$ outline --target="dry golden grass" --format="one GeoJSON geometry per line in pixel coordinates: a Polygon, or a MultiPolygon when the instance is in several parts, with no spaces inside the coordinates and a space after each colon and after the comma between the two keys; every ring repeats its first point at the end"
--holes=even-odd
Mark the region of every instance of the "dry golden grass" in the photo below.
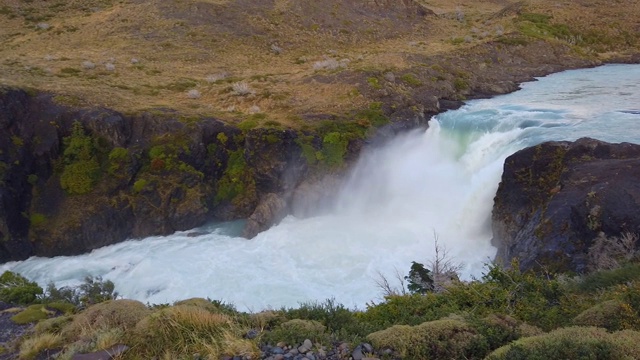
{"type": "Polygon", "coordinates": [[[61,345],[62,340],[61,336],[56,334],[51,334],[45,333],[27,339],[21,344],[20,349],[19,355],[20,359],[31,359],[35,358],[38,354],[44,350],[49,349],[53,349],[61,345]]]}
{"type": "MultiPolygon", "coordinates": [[[[358,84],[358,70],[400,70],[416,67],[411,55],[427,56],[462,51],[469,47],[515,29],[512,18],[490,18],[511,1],[474,0],[458,4],[443,0],[421,1],[438,15],[422,18],[404,15],[398,8],[388,13],[403,20],[394,22],[381,15],[357,15],[345,1],[329,0],[321,6],[311,0],[270,2],[257,0],[251,8],[241,8],[235,0],[131,1],[95,0],[57,1],[33,0],[28,2],[7,0],[0,7],[0,83],[46,90],[62,95],[76,105],[99,105],[126,112],[157,107],[174,108],[187,115],[213,115],[232,122],[241,120],[258,107],[268,118],[287,126],[299,126],[293,119],[300,114],[318,112],[341,112],[365,106],[372,100],[361,96],[349,96],[358,84]],[[351,60],[346,68],[333,71],[315,71],[312,64],[326,58],[351,60]],[[256,92],[251,96],[237,96],[229,89],[232,81],[246,81],[256,92]],[[225,73],[229,78],[214,82],[207,82],[207,76],[225,73]],[[327,74],[334,81],[319,84],[312,79],[327,74]],[[192,89],[200,91],[200,97],[192,100],[186,93],[192,89]],[[87,70],[82,64],[88,61],[96,66],[87,70]],[[281,54],[275,54],[271,46],[282,48],[281,54]],[[38,29],[40,23],[48,23],[49,29],[38,29]]],[[[638,22],[633,15],[640,13],[637,1],[617,2],[586,0],[558,4],[549,0],[532,0],[527,11],[552,14],[555,21],[586,29],[594,24],[613,34],[638,22]]],[[[614,56],[615,52],[601,56],[614,56]]]]}
{"type": "Polygon", "coordinates": [[[153,357],[174,356],[197,353],[208,359],[217,359],[224,355],[251,355],[255,358],[259,353],[256,342],[241,338],[242,331],[230,316],[214,313],[191,303],[190,305],[178,305],[157,311],[138,323],[134,339],[136,351],[145,356],[153,357]]]}
{"type": "Polygon", "coordinates": [[[151,312],[145,305],[137,301],[122,299],[108,301],[94,305],[82,313],[75,316],[70,324],[62,329],[62,333],[65,338],[71,338],[79,336],[83,336],[95,339],[100,332],[108,332],[112,330],[118,330],[124,333],[134,328],[138,322],[151,312]]]}

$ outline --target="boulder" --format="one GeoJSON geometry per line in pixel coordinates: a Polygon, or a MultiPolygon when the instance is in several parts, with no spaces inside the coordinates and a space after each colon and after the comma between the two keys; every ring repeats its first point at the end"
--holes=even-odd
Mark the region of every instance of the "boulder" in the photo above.
{"type": "Polygon", "coordinates": [[[253,213],[248,219],[243,231],[243,237],[250,239],[254,237],[259,233],[268,229],[273,225],[277,224],[286,214],[288,209],[286,201],[281,197],[274,193],[270,193],[265,195],[253,213]]]}
{"type": "Polygon", "coordinates": [[[517,257],[521,270],[534,269],[555,272],[571,271],[581,273],[589,270],[589,250],[597,237],[615,238],[640,232],[640,145],[626,143],[612,144],[584,137],[574,142],[549,142],[521,150],[506,159],[502,179],[495,197],[492,218],[493,236],[492,243],[499,249],[496,258],[498,263],[507,266],[517,257]]]}

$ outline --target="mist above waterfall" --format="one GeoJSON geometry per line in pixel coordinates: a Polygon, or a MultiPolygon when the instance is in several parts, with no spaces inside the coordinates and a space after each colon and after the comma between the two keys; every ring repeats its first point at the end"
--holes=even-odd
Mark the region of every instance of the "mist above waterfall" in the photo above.
{"type": "Polygon", "coordinates": [[[198,296],[232,302],[241,310],[258,310],[269,307],[296,306],[300,302],[333,298],[348,306],[362,308],[367,302],[381,297],[374,281],[378,271],[392,277],[396,267],[401,274],[407,274],[411,261],[428,262],[433,255],[435,232],[454,260],[463,264],[463,277],[480,276],[484,266],[496,253],[491,244],[490,214],[505,158],[519,149],[550,140],[574,140],[584,135],[612,142],[640,142],[640,65],[618,65],[560,73],[523,86],[522,91],[492,99],[473,101],[459,110],[447,112],[433,119],[427,131],[414,131],[401,135],[379,148],[366,150],[340,189],[336,189],[338,201],[332,211],[320,216],[302,219],[289,216],[278,225],[249,241],[237,237],[238,223],[214,224],[198,229],[201,235],[190,237],[187,232],[126,242],[96,250],[90,254],[49,259],[36,258],[2,265],[0,271],[11,269],[43,284],[54,280],[57,286],[78,284],[87,275],[100,275],[115,282],[117,291],[125,297],[153,303],[160,303],[198,296]]]}

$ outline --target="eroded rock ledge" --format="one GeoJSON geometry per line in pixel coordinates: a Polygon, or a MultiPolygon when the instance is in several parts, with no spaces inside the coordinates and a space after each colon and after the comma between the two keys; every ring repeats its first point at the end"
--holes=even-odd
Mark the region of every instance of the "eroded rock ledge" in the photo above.
{"type": "Polygon", "coordinates": [[[581,273],[589,270],[588,252],[597,237],[601,234],[607,237],[618,237],[628,233],[640,233],[640,145],[626,143],[612,144],[588,138],[583,138],[573,142],[548,142],[519,151],[506,159],[502,179],[496,195],[493,211],[493,244],[498,248],[497,261],[507,266],[513,258],[518,258],[521,269],[534,269],[552,271],[571,271],[581,273]]]}

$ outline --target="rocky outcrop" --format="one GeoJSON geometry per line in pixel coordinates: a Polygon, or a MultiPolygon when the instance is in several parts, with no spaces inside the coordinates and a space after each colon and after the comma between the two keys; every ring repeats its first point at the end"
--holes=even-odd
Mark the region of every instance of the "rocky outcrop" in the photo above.
{"type": "Polygon", "coordinates": [[[242,234],[244,238],[253,238],[259,233],[266,230],[281,220],[286,215],[288,207],[286,201],[281,197],[274,193],[268,193],[260,202],[253,213],[248,219],[242,234]]]}
{"type": "MultiPolygon", "coordinates": [[[[212,118],[186,118],[171,111],[161,109],[128,116],[106,109],[96,108],[80,109],[59,105],[53,95],[28,93],[19,89],[3,88],[0,95],[0,261],[23,259],[32,255],[49,256],[78,254],[130,238],[166,234],[199,226],[208,221],[252,218],[257,225],[245,232],[251,236],[269,227],[287,212],[289,203],[277,194],[291,194],[311,168],[302,154],[297,132],[273,128],[242,131],[212,118]],[[268,201],[275,196],[279,201],[268,201]]],[[[316,151],[314,144],[322,142],[311,135],[305,135],[310,151],[316,151]]]]}
{"type": "Polygon", "coordinates": [[[552,272],[561,271],[585,272],[589,269],[588,253],[595,239],[602,234],[607,237],[619,237],[626,233],[640,233],[640,146],[627,143],[612,144],[586,138],[573,142],[548,142],[519,151],[506,159],[502,179],[496,195],[493,211],[493,244],[498,248],[497,261],[507,266],[513,258],[518,258],[521,269],[544,269],[552,272]]]}

